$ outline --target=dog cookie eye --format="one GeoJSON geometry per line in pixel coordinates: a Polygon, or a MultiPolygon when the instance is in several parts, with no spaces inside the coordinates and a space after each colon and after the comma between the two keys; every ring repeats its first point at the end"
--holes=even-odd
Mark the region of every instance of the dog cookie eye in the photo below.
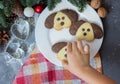
{"type": "Polygon", "coordinates": [[[57,21],[61,20],[59,19],[61,18],[57,18],[57,21]]]}
{"type": "Polygon", "coordinates": [[[66,57],[67,57],[67,54],[63,55],[66,57]]]}
{"type": "Polygon", "coordinates": [[[60,25],[63,26],[64,24],[64,22],[61,22],[60,25]]]}
{"type": "Polygon", "coordinates": [[[83,29],[82,27],[82,31],[85,31],[84,27],[83,29]]]}
{"type": "Polygon", "coordinates": [[[84,36],[88,35],[86,34],[88,33],[83,33],[84,36]]]}
{"type": "Polygon", "coordinates": [[[90,32],[90,29],[88,27],[87,31],[90,32]]]}
{"type": "Polygon", "coordinates": [[[66,19],[64,18],[66,17],[62,17],[62,20],[66,19]]]}

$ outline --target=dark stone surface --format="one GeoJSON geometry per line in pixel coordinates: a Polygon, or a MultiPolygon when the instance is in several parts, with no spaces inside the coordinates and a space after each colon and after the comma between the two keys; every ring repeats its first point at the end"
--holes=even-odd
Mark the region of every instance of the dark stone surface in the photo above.
{"type": "Polygon", "coordinates": [[[107,7],[108,12],[109,12],[107,17],[104,19],[103,20],[104,28],[105,32],[105,36],[104,39],[103,44],[100,51],[102,59],[103,70],[104,74],[110,77],[114,80],[118,82],[118,84],[120,84],[120,0],[103,0],[104,4],[103,5],[106,9],[107,7]]]}

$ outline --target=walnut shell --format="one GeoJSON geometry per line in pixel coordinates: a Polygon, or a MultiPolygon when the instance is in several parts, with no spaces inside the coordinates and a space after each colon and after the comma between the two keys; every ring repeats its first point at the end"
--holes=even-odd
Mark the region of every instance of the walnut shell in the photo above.
{"type": "Polygon", "coordinates": [[[101,18],[105,18],[107,15],[107,11],[104,7],[100,7],[98,10],[98,14],[101,18]]]}
{"type": "Polygon", "coordinates": [[[92,8],[97,9],[101,6],[102,2],[102,0],[91,0],[91,5],[90,3],[91,7],[94,7],[92,8]]]}

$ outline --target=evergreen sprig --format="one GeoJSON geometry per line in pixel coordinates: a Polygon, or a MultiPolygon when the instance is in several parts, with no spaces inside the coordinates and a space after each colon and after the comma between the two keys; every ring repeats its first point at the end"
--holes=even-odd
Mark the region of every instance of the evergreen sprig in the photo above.
{"type": "Polygon", "coordinates": [[[37,2],[39,0],[20,0],[21,4],[25,7],[30,7],[34,6],[37,2]]]}
{"type": "Polygon", "coordinates": [[[0,26],[6,28],[8,26],[10,22],[7,22],[6,17],[9,17],[11,15],[14,3],[15,0],[0,0],[0,26]]]}
{"type": "Polygon", "coordinates": [[[5,12],[1,12],[4,10],[0,9],[1,13],[0,14],[0,22],[1,26],[6,27],[7,27],[7,23],[5,14],[3,13],[5,12]]]}
{"type": "Polygon", "coordinates": [[[57,4],[61,2],[61,0],[47,0],[48,9],[50,10],[54,9],[57,4]]]}
{"type": "MultiPolygon", "coordinates": [[[[80,12],[83,12],[85,7],[86,7],[87,1],[88,0],[68,0],[70,3],[77,7],[80,12]]],[[[39,0],[42,2],[47,2],[47,5],[49,10],[53,10],[57,4],[61,2],[61,0],[39,0]]]]}
{"type": "Polygon", "coordinates": [[[0,1],[0,9],[3,9],[4,8],[3,1],[0,1]]]}
{"type": "Polygon", "coordinates": [[[79,8],[77,9],[81,12],[83,12],[85,7],[86,7],[87,1],[88,0],[67,0],[70,2],[75,6],[79,8]]]}
{"type": "Polygon", "coordinates": [[[3,4],[4,2],[4,8],[3,8],[5,16],[8,16],[6,17],[10,16],[10,15],[12,12],[13,7],[14,3],[15,0],[4,0],[3,4]]]}

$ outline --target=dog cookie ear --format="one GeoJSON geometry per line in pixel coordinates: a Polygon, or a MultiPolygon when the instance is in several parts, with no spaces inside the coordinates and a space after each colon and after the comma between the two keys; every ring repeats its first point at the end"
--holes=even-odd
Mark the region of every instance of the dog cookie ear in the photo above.
{"type": "Polygon", "coordinates": [[[84,23],[86,22],[82,20],[81,21],[75,22],[71,27],[69,30],[70,34],[72,35],[76,35],[76,33],[80,26],[84,23]]]}
{"type": "Polygon", "coordinates": [[[54,18],[56,14],[57,13],[52,13],[54,14],[49,15],[46,20],[45,23],[46,28],[50,29],[53,28],[54,22],[54,18]]]}
{"type": "Polygon", "coordinates": [[[66,60],[67,62],[67,42],[61,42],[57,43],[52,46],[52,50],[57,53],[57,56],[58,60],[63,61],[61,60],[66,60]]]}
{"type": "Polygon", "coordinates": [[[94,34],[94,38],[99,39],[102,37],[103,37],[103,32],[101,28],[97,25],[93,23],[91,23],[91,25],[93,29],[94,34]]]}
{"type": "Polygon", "coordinates": [[[78,16],[77,12],[73,10],[66,9],[64,10],[60,11],[67,15],[70,19],[72,23],[76,22],[78,20],[78,16]]]}
{"type": "Polygon", "coordinates": [[[52,46],[52,51],[55,51],[53,52],[58,53],[63,47],[67,46],[67,42],[59,42],[55,44],[52,46]]]}

